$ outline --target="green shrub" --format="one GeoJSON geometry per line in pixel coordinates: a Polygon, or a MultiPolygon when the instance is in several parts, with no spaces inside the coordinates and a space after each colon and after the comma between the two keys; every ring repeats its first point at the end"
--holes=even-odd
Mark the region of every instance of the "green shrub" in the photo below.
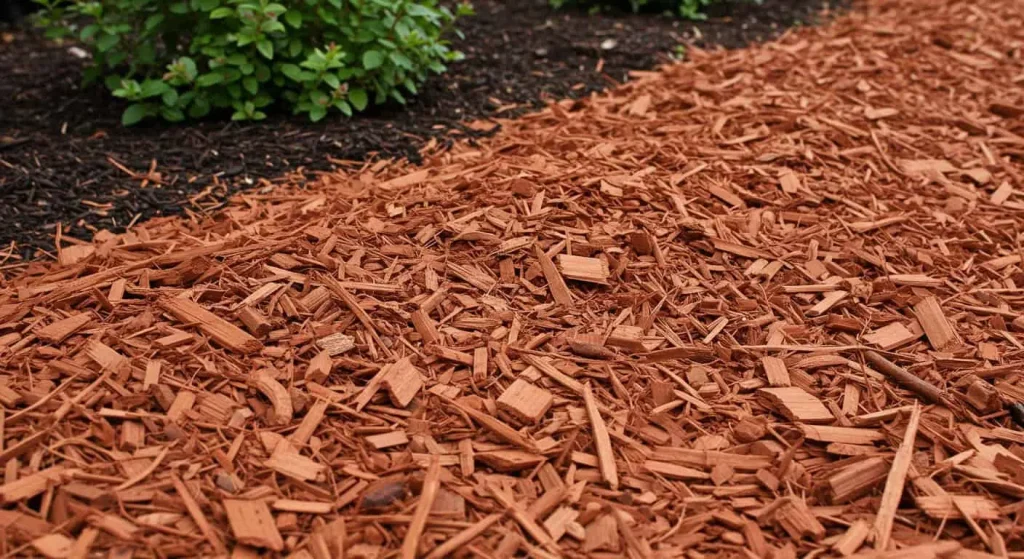
{"type": "Polygon", "coordinates": [[[294,0],[283,4],[272,0],[35,0],[45,8],[39,20],[51,37],[71,36],[88,46],[92,55],[86,81],[102,79],[115,96],[131,101],[121,119],[126,126],[156,115],[170,121],[204,117],[213,110],[231,109],[234,120],[258,120],[266,117],[264,109],[274,103],[282,103],[318,122],[334,109],[345,114],[391,100],[404,103],[406,94],[414,94],[430,73],[443,73],[446,63],[462,57],[444,39],[458,15],[470,14],[470,7],[461,5],[455,14],[434,0],[294,0]]]}
{"type": "Polygon", "coordinates": [[[555,9],[570,5],[586,7],[596,10],[609,7],[626,7],[634,12],[638,12],[642,10],[651,10],[676,13],[683,17],[691,19],[705,19],[704,11],[706,7],[714,3],[719,3],[723,0],[548,0],[555,9]]]}

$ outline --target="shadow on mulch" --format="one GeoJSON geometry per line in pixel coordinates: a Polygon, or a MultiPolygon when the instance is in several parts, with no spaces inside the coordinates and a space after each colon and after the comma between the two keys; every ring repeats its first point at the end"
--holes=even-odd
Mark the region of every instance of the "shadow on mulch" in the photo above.
{"type": "Polygon", "coordinates": [[[299,167],[313,171],[331,168],[328,158],[357,160],[380,155],[416,158],[418,150],[429,138],[479,134],[460,125],[461,121],[493,116],[498,108],[502,117],[542,105],[546,100],[579,96],[623,82],[630,70],[649,69],[664,61],[679,43],[732,48],[772,38],[790,26],[814,21],[825,9],[834,11],[847,0],[766,0],[761,4],[742,2],[725,5],[707,21],[697,23],[656,15],[602,14],[551,11],[544,0],[476,0],[477,15],[460,22],[466,38],[454,42],[467,58],[424,86],[421,95],[404,108],[386,108],[352,119],[340,117],[313,125],[302,117],[278,114],[261,123],[245,124],[206,121],[191,126],[157,124],[127,129],[118,124],[124,106],[100,88],[80,88],[82,62],[62,47],[48,43],[35,33],[18,30],[0,31],[0,214],[0,244],[15,242],[26,257],[36,248],[51,248],[58,222],[67,235],[88,240],[98,229],[122,230],[135,219],[214,208],[230,193],[299,167]],[[163,184],[140,188],[141,181],[118,169],[112,161],[144,175],[154,159],[163,184]]]}

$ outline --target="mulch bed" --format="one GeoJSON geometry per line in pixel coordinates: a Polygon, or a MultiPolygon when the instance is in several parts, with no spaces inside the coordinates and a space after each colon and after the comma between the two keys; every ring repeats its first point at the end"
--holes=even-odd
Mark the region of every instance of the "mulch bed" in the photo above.
{"type": "Polygon", "coordinates": [[[354,119],[339,118],[317,125],[289,115],[274,115],[264,123],[243,125],[209,121],[193,126],[154,125],[126,130],[118,123],[123,106],[100,89],[79,90],[81,62],[65,50],[19,31],[0,44],[0,97],[6,103],[0,113],[0,243],[18,242],[26,257],[36,247],[51,249],[58,221],[67,234],[88,240],[97,229],[121,230],[132,221],[158,215],[215,207],[233,190],[253,186],[258,179],[277,177],[294,168],[329,169],[329,158],[358,161],[375,154],[414,158],[428,137],[444,137],[454,130],[477,135],[481,131],[463,128],[459,123],[498,113],[504,116],[542,105],[546,100],[580,96],[626,79],[630,69],[648,69],[663,61],[678,43],[733,47],[772,37],[796,22],[810,22],[828,3],[817,0],[766,0],[761,6],[744,1],[727,7],[728,18],[717,12],[709,22],[695,23],[653,15],[554,13],[543,0],[508,2],[485,0],[476,3],[478,15],[463,21],[466,38],[456,42],[468,59],[453,66],[448,74],[432,80],[408,107],[386,109],[354,119]],[[121,168],[146,176],[154,160],[162,184],[140,189],[141,181],[121,168]]]}
{"type": "Polygon", "coordinates": [[[425,149],[421,165],[367,161],[312,178],[295,172],[281,185],[235,197],[210,217],[161,218],[137,224],[128,234],[62,242],[57,261],[9,264],[0,298],[0,467],[0,555],[86,558],[92,552],[113,556],[468,557],[749,557],[980,558],[1021,556],[1024,485],[1024,269],[1019,232],[1024,231],[1024,16],[1017,1],[870,0],[866,11],[793,33],[778,42],[731,52],[693,52],[693,59],[587,100],[561,102],[511,121],[491,138],[425,149]]]}

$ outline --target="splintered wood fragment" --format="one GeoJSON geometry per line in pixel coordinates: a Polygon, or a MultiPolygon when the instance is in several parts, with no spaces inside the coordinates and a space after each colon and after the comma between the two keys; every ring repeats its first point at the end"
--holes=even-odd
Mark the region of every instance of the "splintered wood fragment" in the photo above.
{"type": "Polygon", "coordinates": [[[585,383],[583,392],[585,407],[592,426],[592,435],[599,462],[599,468],[603,479],[614,490],[618,489],[619,481],[614,454],[609,434],[604,421],[600,414],[596,400],[589,383],[585,383]]]}
{"type": "Polygon", "coordinates": [[[820,301],[808,310],[807,314],[811,316],[819,316],[829,311],[834,306],[846,298],[849,294],[849,292],[841,290],[826,292],[820,301]]]}
{"type": "Polygon", "coordinates": [[[262,370],[257,372],[252,380],[253,385],[270,400],[273,408],[273,412],[270,418],[272,424],[283,425],[290,423],[293,415],[293,405],[291,397],[286,388],[272,376],[268,370],[262,370]]]}
{"type": "Polygon", "coordinates": [[[64,475],[67,469],[62,466],[55,466],[25,476],[11,482],[0,485],[0,504],[8,504],[24,500],[36,496],[50,488],[60,485],[64,480],[64,475]]]}
{"type": "Polygon", "coordinates": [[[318,383],[323,384],[331,373],[333,368],[333,361],[328,351],[322,351],[315,356],[310,362],[305,375],[305,380],[318,383]]]}
{"type": "Polygon", "coordinates": [[[79,313],[52,323],[35,331],[36,336],[43,340],[53,343],[59,343],[87,325],[93,318],[90,313],[79,313]]]}
{"type": "Polygon", "coordinates": [[[88,526],[83,529],[65,556],[68,559],[87,559],[90,555],[90,551],[95,541],[100,533],[99,529],[92,526],[88,526]]]}
{"type": "Polygon", "coordinates": [[[782,190],[787,194],[795,194],[799,192],[801,188],[801,182],[798,176],[793,172],[788,170],[779,175],[779,183],[782,190]]]}
{"type": "Polygon", "coordinates": [[[496,402],[499,408],[516,417],[521,421],[529,423],[537,423],[547,412],[553,404],[554,398],[550,392],[529,382],[522,378],[517,378],[499,397],[496,402]]]}
{"type": "Polygon", "coordinates": [[[946,160],[934,159],[910,160],[905,159],[900,161],[905,172],[909,174],[925,174],[929,172],[939,173],[939,174],[956,172],[957,168],[946,160]]]}
{"type": "Polygon", "coordinates": [[[643,336],[644,332],[643,327],[627,325],[619,325],[614,328],[608,336],[605,342],[607,345],[638,353],[646,351],[646,347],[643,344],[643,336]]]}
{"type": "Polygon", "coordinates": [[[543,546],[546,550],[557,555],[560,555],[556,542],[551,537],[544,528],[539,525],[532,516],[527,513],[513,498],[512,496],[499,487],[491,486],[491,495],[501,504],[523,529],[523,530],[543,546]]]}
{"type": "Polygon", "coordinates": [[[536,443],[515,429],[500,420],[466,405],[453,400],[449,402],[468,416],[488,429],[500,438],[521,448],[531,453],[536,453],[538,449],[536,443]]]}
{"type": "Polygon", "coordinates": [[[131,371],[131,363],[127,358],[109,346],[105,344],[98,339],[92,339],[86,346],[84,351],[86,355],[100,366],[102,371],[109,371],[118,377],[122,377],[131,371]]]}
{"type": "Polygon", "coordinates": [[[300,447],[306,444],[324,418],[329,402],[322,399],[317,399],[309,408],[298,427],[289,437],[292,443],[300,447]]]}
{"type": "Polygon", "coordinates": [[[441,340],[441,336],[437,329],[433,320],[425,310],[421,308],[416,310],[411,313],[411,320],[416,331],[420,336],[426,345],[437,343],[441,340]]]}
{"type": "Polygon", "coordinates": [[[505,515],[501,513],[494,513],[483,518],[469,527],[449,538],[439,545],[426,555],[425,559],[439,559],[452,556],[455,551],[461,548],[485,532],[492,526],[499,522],[505,515]]]}
{"type": "Polygon", "coordinates": [[[961,344],[960,338],[949,322],[942,310],[938,299],[933,296],[927,296],[914,306],[914,313],[920,324],[930,345],[936,350],[941,351],[951,344],[961,344]]]}
{"type": "Polygon", "coordinates": [[[827,481],[831,499],[833,503],[845,503],[861,497],[883,482],[889,470],[889,464],[885,459],[875,456],[860,461],[843,468],[829,476],[827,481]]]}
{"type": "Polygon", "coordinates": [[[558,254],[558,267],[563,277],[573,280],[607,285],[610,274],[608,263],[604,260],[598,258],[577,256],[564,254],[558,254]]]}
{"type": "Polygon", "coordinates": [[[336,280],[332,277],[326,274],[319,274],[318,279],[324,283],[343,303],[356,317],[369,333],[378,346],[382,349],[389,355],[392,353],[380,338],[373,320],[359,304],[357,299],[336,280]]]}
{"type": "Polygon", "coordinates": [[[702,471],[691,468],[657,460],[645,460],[642,465],[645,470],[673,479],[690,480],[701,480],[710,479],[710,475],[702,471]]]}
{"type": "Polygon", "coordinates": [[[484,345],[483,347],[474,348],[473,359],[473,366],[472,377],[475,383],[483,383],[487,380],[488,372],[488,348],[484,345]]]}
{"type": "Polygon", "coordinates": [[[916,436],[921,415],[921,408],[915,403],[906,427],[900,446],[892,463],[880,503],[878,507],[873,529],[875,549],[881,551],[888,549],[895,515],[903,495],[904,485],[913,455],[916,436]]]}
{"type": "Polygon", "coordinates": [[[550,361],[543,357],[539,357],[524,353],[523,358],[527,363],[559,384],[571,390],[578,395],[583,396],[584,392],[584,388],[583,384],[562,372],[557,369],[550,361]]]}
{"type": "Polygon", "coordinates": [[[423,378],[407,356],[393,364],[388,373],[380,383],[388,390],[392,403],[400,408],[406,408],[420,391],[423,385],[423,378]]]}
{"type": "Polygon", "coordinates": [[[384,433],[376,435],[367,436],[366,439],[375,449],[380,450],[387,448],[408,444],[409,440],[407,434],[403,431],[396,431],[388,433],[384,433]]]}
{"type": "Polygon", "coordinates": [[[717,238],[712,240],[713,245],[716,250],[726,252],[747,258],[755,259],[760,258],[772,260],[776,257],[770,253],[765,251],[726,241],[717,238]]]}
{"type": "Polygon", "coordinates": [[[238,310],[237,315],[239,319],[250,333],[260,339],[264,338],[273,330],[273,326],[270,321],[261,313],[253,307],[245,306],[238,310]]]}
{"type": "Polygon", "coordinates": [[[227,555],[227,550],[224,544],[213,529],[203,513],[201,508],[185,484],[176,474],[172,473],[171,480],[175,490],[184,503],[187,510],[193,521],[205,538],[212,546],[217,554],[223,555],[227,555]]]}
{"type": "Polygon", "coordinates": [[[436,457],[432,457],[424,479],[420,496],[401,547],[400,555],[401,559],[415,559],[422,535],[435,500],[439,491],[442,471],[440,460],[436,457]]]}
{"type": "Polygon", "coordinates": [[[351,350],[355,347],[355,338],[351,336],[341,333],[334,333],[317,340],[316,345],[323,350],[331,357],[344,353],[351,350]]]}
{"type": "Polygon", "coordinates": [[[173,298],[166,297],[159,300],[159,306],[180,321],[190,325],[195,325],[219,344],[229,350],[244,354],[250,354],[261,350],[263,346],[261,342],[239,328],[229,323],[191,300],[178,297],[173,298]]]}
{"type": "Polygon", "coordinates": [[[462,364],[468,366],[472,366],[474,363],[474,358],[472,354],[463,352],[440,346],[434,346],[428,349],[430,353],[444,360],[462,364]]]}
{"type": "Polygon", "coordinates": [[[866,521],[859,519],[849,525],[844,533],[832,543],[832,550],[845,557],[852,555],[863,545],[870,533],[871,527],[866,521]]]}
{"type": "Polygon", "coordinates": [[[920,331],[916,334],[906,327],[903,323],[898,322],[894,322],[885,326],[863,336],[865,341],[887,351],[897,348],[912,342],[920,337],[920,331]]]}
{"type": "Polygon", "coordinates": [[[313,514],[328,514],[334,510],[334,503],[330,502],[296,500],[290,499],[278,499],[272,503],[271,507],[276,511],[313,514]]]}
{"type": "Polygon", "coordinates": [[[820,540],[825,536],[826,530],[808,508],[804,500],[794,497],[788,497],[775,513],[775,519],[790,536],[796,539],[809,538],[816,541],[820,540]]]}
{"type": "Polygon", "coordinates": [[[507,450],[499,450],[477,453],[475,455],[475,459],[485,464],[495,471],[508,473],[521,471],[534,468],[545,461],[544,455],[513,449],[507,450]]]}
{"type": "Polygon", "coordinates": [[[983,380],[979,379],[971,383],[968,387],[964,395],[964,400],[974,408],[983,414],[988,414],[997,412],[1002,406],[1002,397],[998,390],[991,384],[983,380]]]}
{"type": "Polygon", "coordinates": [[[941,495],[920,495],[914,497],[914,501],[918,508],[928,516],[936,520],[951,519],[963,519],[966,512],[973,520],[998,520],[1003,516],[997,503],[983,495],[961,495],[943,494],[941,495]]]}
{"type": "Polygon", "coordinates": [[[554,263],[540,247],[539,245],[535,245],[535,255],[538,261],[552,296],[556,303],[571,308],[574,304],[573,298],[561,274],[556,267],[554,263]]]}
{"type": "Polygon", "coordinates": [[[486,293],[492,291],[497,284],[497,281],[489,275],[474,266],[465,266],[452,263],[448,263],[447,268],[454,275],[480,290],[486,293]]]}
{"type": "Polygon", "coordinates": [[[533,237],[525,236],[521,236],[503,240],[498,246],[496,250],[496,254],[506,255],[530,246],[536,241],[533,237]]]}
{"type": "Polygon", "coordinates": [[[767,378],[769,385],[773,387],[787,387],[791,385],[790,375],[786,366],[785,362],[778,358],[769,356],[766,356],[761,359],[763,369],[767,378]]]}
{"type": "Polygon", "coordinates": [[[387,364],[379,369],[378,371],[360,391],[355,400],[355,411],[362,411],[373,398],[382,386],[383,381],[389,372],[393,364],[387,364]]]}
{"type": "Polygon", "coordinates": [[[69,556],[75,541],[62,534],[48,534],[32,540],[31,545],[35,550],[48,559],[63,559],[69,556]]]}
{"type": "Polygon", "coordinates": [[[800,428],[808,439],[823,442],[851,444],[870,444],[875,441],[882,440],[885,438],[883,433],[878,430],[873,429],[850,427],[843,427],[824,425],[799,425],[800,428]]]}
{"type": "Polygon", "coordinates": [[[892,216],[890,217],[872,221],[865,221],[850,223],[849,226],[852,230],[858,233],[865,233],[870,231],[887,227],[896,224],[901,223],[909,219],[907,216],[892,216]]]}
{"type": "Polygon", "coordinates": [[[282,551],[284,547],[284,542],[271,514],[266,502],[261,500],[245,500],[225,499],[223,504],[227,518],[237,542],[247,545],[278,551],[282,551]]]}
{"type": "Polygon", "coordinates": [[[833,421],[834,417],[820,400],[799,387],[793,386],[789,387],[763,388],[758,390],[758,395],[765,399],[769,405],[787,418],[793,421],[811,423],[827,423],[833,421]]]}
{"type": "Polygon", "coordinates": [[[274,452],[268,460],[264,462],[265,466],[291,478],[301,481],[312,481],[318,479],[326,468],[322,465],[293,451],[287,442],[278,443],[274,452]]]}

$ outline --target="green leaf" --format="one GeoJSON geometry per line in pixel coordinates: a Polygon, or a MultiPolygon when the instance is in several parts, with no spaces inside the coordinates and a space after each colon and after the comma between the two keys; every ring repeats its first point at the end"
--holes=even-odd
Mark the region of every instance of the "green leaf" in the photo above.
{"type": "Polygon", "coordinates": [[[297,82],[300,82],[304,80],[304,73],[299,66],[292,64],[283,64],[280,68],[281,72],[290,79],[297,82]]]}
{"type": "Polygon", "coordinates": [[[255,95],[258,90],[258,81],[253,77],[249,76],[242,80],[243,87],[251,94],[255,95]]]}
{"type": "Polygon", "coordinates": [[[190,118],[201,118],[205,116],[209,113],[211,108],[209,102],[204,98],[200,97],[195,99],[195,101],[189,109],[188,114],[190,118]]]}
{"type": "Polygon", "coordinates": [[[122,115],[122,124],[125,126],[131,126],[139,122],[148,115],[148,108],[143,104],[137,104],[139,103],[128,106],[122,115]]]}
{"type": "Polygon", "coordinates": [[[232,8],[226,7],[220,7],[212,11],[209,16],[210,19],[219,19],[226,18],[232,16],[235,12],[232,8]]]}
{"type": "Polygon", "coordinates": [[[102,34],[96,42],[96,46],[99,52],[106,52],[113,48],[119,41],[119,36],[110,34],[102,34]]]}
{"type": "Polygon", "coordinates": [[[146,80],[141,85],[141,96],[145,98],[153,97],[161,95],[165,92],[170,89],[170,85],[158,80],[146,80]]]}
{"type": "Polygon", "coordinates": [[[87,41],[93,37],[99,31],[100,27],[96,24],[90,24],[83,28],[79,34],[79,39],[83,41],[87,41]]]}
{"type": "Polygon", "coordinates": [[[374,50],[369,50],[364,53],[362,59],[364,69],[371,70],[380,67],[383,63],[385,59],[384,55],[380,51],[374,50]]]}
{"type": "Polygon", "coordinates": [[[170,122],[179,122],[184,120],[185,116],[183,112],[178,108],[174,107],[165,107],[167,106],[161,108],[160,113],[162,117],[166,120],[170,122]]]}
{"type": "Polygon", "coordinates": [[[297,10],[288,10],[285,14],[284,18],[287,23],[294,28],[298,28],[301,26],[303,19],[302,13],[297,10]]]}
{"type": "Polygon", "coordinates": [[[218,72],[212,72],[199,76],[196,82],[199,87],[207,87],[221,83],[224,81],[224,76],[218,72]]]}
{"type": "Polygon", "coordinates": [[[184,68],[186,73],[186,77],[191,81],[195,79],[198,73],[197,68],[195,61],[191,58],[187,57],[183,57],[177,60],[184,68]]]}
{"type": "Polygon", "coordinates": [[[273,45],[270,40],[266,39],[262,39],[256,43],[257,48],[264,57],[268,59],[273,59],[274,51],[273,45]]]}
{"type": "Polygon", "coordinates": [[[174,106],[178,103],[179,97],[177,90],[170,88],[162,94],[161,99],[165,106],[169,107],[174,106]]]}
{"type": "Polygon", "coordinates": [[[326,108],[319,105],[315,105],[309,112],[310,120],[313,122],[317,122],[321,120],[326,116],[327,112],[326,108]]]}
{"type": "Polygon", "coordinates": [[[348,98],[349,101],[357,110],[362,111],[368,106],[368,96],[366,90],[361,88],[354,88],[349,91],[348,98]]]}

